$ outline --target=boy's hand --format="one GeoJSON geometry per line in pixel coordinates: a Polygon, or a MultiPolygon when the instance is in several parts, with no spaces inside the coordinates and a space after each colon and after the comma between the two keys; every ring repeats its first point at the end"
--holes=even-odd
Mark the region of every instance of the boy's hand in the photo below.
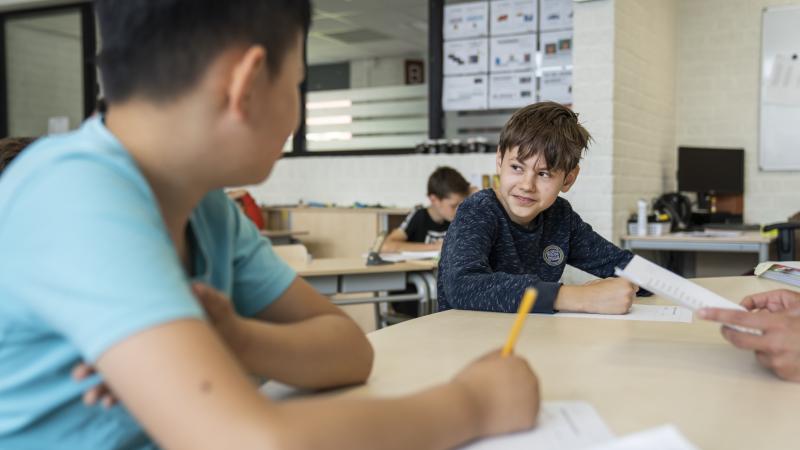
{"type": "Polygon", "coordinates": [[[535,426],[540,404],[539,386],[537,377],[525,360],[515,356],[501,357],[499,349],[483,356],[469,365],[456,376],[453,382],[464,390],[479,413],[479,430],[481,437],[524,430],[535,426]]]}
{"type": "Polygon", "coordinates": [[[230,300],[226,295],[207,285],[202,283],[192,283],[192,289],[194,294],[207,314],[210,323],[224,341],[235,354],[240,354],[245,345],[245,339],[241,330],[244,319],[236,313],[230,300]]]}
{"type": "MultiPolygon", "coordinates": [[[[90,406],[100,401],[103,406],[107,409],[117,403],[117,398],[108,386],[104,383],[99,383],[84,392],[82,399],[85,405],[90,406]]],[[[75,381],[80,381],[85,379],[90,376],[95,374],[94,368],[86,363],[80,363],[73,368],[72,372],[72,376],[75,381]]]]}
{"type": "Polygon", "coordinates": [[[554,306],[557,310],[589,313],[608,314],[626,314],[630,309],[638,287],[624,279],[618,278],[610,278],[592,281],[582,286],[561,286],[554,306]]]}

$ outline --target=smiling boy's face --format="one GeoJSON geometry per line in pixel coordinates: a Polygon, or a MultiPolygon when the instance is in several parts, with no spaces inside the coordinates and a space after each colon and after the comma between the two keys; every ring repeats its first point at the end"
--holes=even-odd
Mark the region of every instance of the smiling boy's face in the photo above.
{"type": "Polygon", "coordinates": [[[567,173],[562,170],[550,170],[541,152],[523,161],[518,160],[518,147],[506,151],[504,156],[498,149],[496,159],[496,166],[500,179],[499,188],[495,189],[495,193],[512,221],[525,227],[542,212],[549,208],[554,203],[560,192],[567,192],[573,185],[579,172],[579,166],[567,173]]]}

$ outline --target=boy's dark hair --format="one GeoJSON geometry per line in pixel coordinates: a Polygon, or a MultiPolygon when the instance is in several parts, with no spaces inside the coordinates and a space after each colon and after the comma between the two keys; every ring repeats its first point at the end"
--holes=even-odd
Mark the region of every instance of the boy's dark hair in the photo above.
{"type": "Polygon", "coordinates": [[[428,185],[427,189],[428,195],[433,195],[440,199],[443,199],[453,194],[461,195],[465,197],[469,195],[470,186],[466,179],[457,171],[450,167],[443,166],[436,169],[430,176],[428,180],[428,185]]]}
{"type": "Polygon", "coordinates": [[[267,67],[272,74],[280,69],[285,55],[301,33],[306,34],[310,26],[311,16],[311,0],[94,0],[100,30],[102,49],[98,58],[105,98],[112,104],[124,101],[137,94],[156,101],[168,101],[189,90],[199,81],[214,58],[232,45],[263,45],[267,50],[267,67]]]}
{"type": "Polygon", "coordinates": [[[578,115],[566,106],[553,102],[540,102],[525,107],[515,112],[505,125],[501,133],[498,148],[503,158],[508,150],[518,147],[518,159],[523,162],[534,155],[543,155],[550,170],[569,172],[577,166],[583,154],[592,138],[588,132],[578,121],[578,115]]]}
{"type": "Polygon", "coordinates": [[[21,137],[13,138],[15,137],[9,137],[0,139],[0,175],[5,169],[20,152],[29,145],[34,142],[35,138],[21,137]]]}

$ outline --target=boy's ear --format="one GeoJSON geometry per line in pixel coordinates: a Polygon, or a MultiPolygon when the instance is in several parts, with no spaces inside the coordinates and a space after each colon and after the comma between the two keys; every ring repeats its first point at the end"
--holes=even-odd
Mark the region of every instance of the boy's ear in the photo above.
{"type": "Polygon", "coordinates": [[[266,58],[266,51],[263,46],[255,45],[250,47],[236,60],[228,86],[227,90],[228,98],[228,108],[238,119],[246,119],[249,115],[251,111],[251,103],[257,77],[265,70],[266,58]]]}
{"type": "Polygon", "coordinates": [[[565,193],[569,191],[574,184],[577,178],[580,171],[580,166],[576,166],[573,170],[566,174],[564,184],[562,185],[561,192],[565,193]]]}
{"type": "Polygon", "coordinates": [[[437,203],[441,201],[440,200],[437,196],[433,194],[429,194],[428,197],[428,198],[432,205],[433,204],[439,204],[437,203]]]}
{"type": "Polygon", "coordinates": [[[496,171],[499,175],[501,171],[502,161],[503,156],[499,146],[498,145],[496,152],[496,171]]]}

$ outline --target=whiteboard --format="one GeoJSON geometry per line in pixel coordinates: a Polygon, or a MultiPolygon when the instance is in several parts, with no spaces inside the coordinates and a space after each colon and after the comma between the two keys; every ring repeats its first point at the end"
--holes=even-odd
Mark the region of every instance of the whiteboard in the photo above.
{"type": "Polygon", "coordinates": [[[800,170],[800,6],[765,7],[762,14],[761,78],[759,114],[759,162],[761,170],[800,170]]]}

